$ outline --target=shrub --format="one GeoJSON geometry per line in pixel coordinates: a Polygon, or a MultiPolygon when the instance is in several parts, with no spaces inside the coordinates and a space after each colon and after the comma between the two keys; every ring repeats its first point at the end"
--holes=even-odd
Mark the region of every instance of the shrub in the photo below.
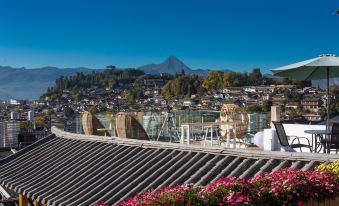
{"type": "Polygon", "coordinates": [[[331,172],[336,174],[339,175],[339,161],[332,161],[334,162],[320,164],[316,169],[317,170],[322,170],[331,171],[331,172]]]}
{"type": "MultiPolygon", "coordinates": [[[[270,173],[264,173],[253,178],[247,179],[232,177],[222,178],[205,186],[198,187],[190,185],[183,186],[167,187],[157,190],[145,192],[144,194],[139,194],[120,203],[119,206],[185,206],[194,205],[201,206],[205,205],[212,206],[233,206],[256,205],[302,205],[302,203],[311,199],[320,200],[326,197],[332,197],[338,194],[339,190],[339,180],[338,175],[330,171],[321,170],[322,166],[315,171],[304,171],[289,169],[283,169],[270,173]]],[[[102,201],[98,206],[105,206],[102,201]]]]}
{"type": "Polygon", "coordinates": [[[253,185],[248,183],[248,180],[244,179],[240,179],[235,177],[228,178],[221,178],[214,182],[209,184],[201,190],[200,195],[205,201],[203,202],[209,205],[253,205],[254,202],[257,202],[256,188],[253,187],[253,185]]]}
{"type": "Polygon", "coordinates": [[[143,206],[147,205],[158,206],[171,206],[175,205],[179,206],[198,205],[203,205],[198,196],[199,187],[192,187],[189,185],[185,186],[166,187],[154,192],[150,191],[145,193],[142,195],[136,195],[135,197],[127,199],[126,201],[118,205],[121,206],[143,206]]]}

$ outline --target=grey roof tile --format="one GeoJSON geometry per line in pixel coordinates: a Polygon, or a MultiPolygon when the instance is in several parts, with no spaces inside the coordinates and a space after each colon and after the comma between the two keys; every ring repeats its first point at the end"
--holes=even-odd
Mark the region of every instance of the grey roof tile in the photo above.
{"type": "Polygon", "coordinates": [[[164,186],[191,183],[197,185],[204,185],[224,176],[235,176],[247,178],[266,172],[276,171],[281,168],[290,167],[297,169],[310,170],[321,162],[336,158],[336,156],[328,155],[313,156],[306,154],[301,154],[257,152],[227,149],[219,147],[215,148],[210,147],[186,146],[177,144],[121,139],[112,137],[108,138],[93,136],[86,136],[64,132],[53,129],[56,135],[52,135],[0,161],[0,181],[1,185],[12,189],[16,192],[20,192],[29,197],[50,205],[90,205],[101,200],[111,204],[116,204],[124,199],[149,189],[159,189],[164,186]]]}

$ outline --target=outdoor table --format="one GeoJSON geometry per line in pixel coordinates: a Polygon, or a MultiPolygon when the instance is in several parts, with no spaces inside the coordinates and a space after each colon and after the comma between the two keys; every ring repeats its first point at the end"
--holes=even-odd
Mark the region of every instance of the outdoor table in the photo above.
{"type": "Polygon", "coordinates": [[[323,140],[324,140],[324,135],[326,136],[331,134],[331,131],[327,130],[306,130],[303,132],[310,134],[312,134],[312,147],[314,152],[320,152],[321,148],[320,146],[323,146],[324,148],[324,153],[328,153],[330,152],[329,147],[329,141],[325,140],[327,141],[320,142],[323,140]],[[318,144],[318,140],[319,138],[319,143],[321,144],[318,144]]]}

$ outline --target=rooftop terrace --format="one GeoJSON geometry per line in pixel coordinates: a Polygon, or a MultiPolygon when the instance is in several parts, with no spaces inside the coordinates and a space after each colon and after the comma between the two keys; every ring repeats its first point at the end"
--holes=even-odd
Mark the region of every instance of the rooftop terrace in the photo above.
{"type": "Polygon", "coordinates": [[[227,149],[217,146],[211,147],[207,146],[185,145],[170,143],[125,139],[114,137],[105,137],[74,134],[65,132],[53,127],[53,134],[14,154],[0,161],[0,182],[2,186],[21,194],[21,198],[28,198],[47,205],[90,205],[102,199],[110,205],[115,204],[126,198],[146,190],[159,188],[168,185],[191,183],[195,185],[204,185],[223,176],[234,176],[248,178],[265,172],[269,172],[288,167],[303,170],[310,170],[320,163],[337,159],[338,155],[328,154],[294,153],[267,151],[252,151],[241,149],[227,149]]]}

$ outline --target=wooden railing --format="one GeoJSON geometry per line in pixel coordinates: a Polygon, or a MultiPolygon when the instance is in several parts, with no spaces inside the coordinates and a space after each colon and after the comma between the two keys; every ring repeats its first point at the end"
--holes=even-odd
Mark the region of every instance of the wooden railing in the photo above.
{"type": "Polygon", "coordinates": [[[327,198],[323,200],[311,200],[307,202],[303,203],[303,206],[339,206],[339,196],[335,197],[337,198],[327,198]]]}

